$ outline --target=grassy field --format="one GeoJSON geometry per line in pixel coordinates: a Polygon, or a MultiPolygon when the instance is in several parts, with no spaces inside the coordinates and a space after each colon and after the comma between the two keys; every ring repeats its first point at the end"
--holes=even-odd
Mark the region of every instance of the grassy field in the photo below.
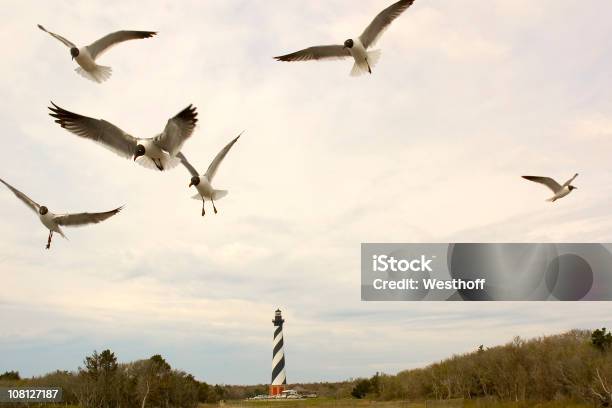
{"type": "MultiPolygon", "coordinates": [[[[244,401],[228,401],[223,405],[228,408],[343,408],[355,407],[368,408],[471,408],[524,408],[528,407],[545,408],[592,408],[592,405],[575,403],[566,401],[539,403],[511,402],[506,402],[502,403],[483,400],[459,401],[434,401],[422,402],[394,401],[382,402],[367,400],[345,399],[335,399],[318,398],[314,399],[300,400],[244,401]]],[[[213,407],[212,406],[202,405],[201,408],[213,407]]]]}

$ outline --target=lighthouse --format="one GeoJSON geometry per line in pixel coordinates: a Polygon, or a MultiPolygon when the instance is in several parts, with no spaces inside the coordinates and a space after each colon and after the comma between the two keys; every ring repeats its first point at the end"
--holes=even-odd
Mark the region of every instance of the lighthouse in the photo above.
{"type": "Polygon", "coordinates": [[[275,312],[275,316],[272,322],[275,328],[274,332],[273,343],[272,373],[269,394],[273,396],[280,394],[285,390],[286,383],[285,360],[283,346],[283,331],[282,331],[284,320],[281,314],[281,310],[277,309],[275,312]]]}

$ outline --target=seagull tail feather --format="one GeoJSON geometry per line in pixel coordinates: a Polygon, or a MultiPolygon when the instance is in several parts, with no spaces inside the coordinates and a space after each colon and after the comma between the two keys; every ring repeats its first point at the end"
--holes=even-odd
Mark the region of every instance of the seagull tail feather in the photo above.
{"type": "Polygon", "coordinates": [[[109,79],[112,74],[112,68],[107,66],[96,65],[95,69],[91,71],[87,71],[80,67],[77,67],[75,70],[78,74],[94,82],[101,83],[109,79]]]}
{"type": "MultiPolygon", "coordinates": [[[[213,197],[214,200],[216,201],[224,197],[228,194],[228,190],[214,190],[213,197]]],[[[191,198],[195,200],[201,200],[210,201],[207,197],[203,197],[198,193],[191,197],[191,198]]]]}

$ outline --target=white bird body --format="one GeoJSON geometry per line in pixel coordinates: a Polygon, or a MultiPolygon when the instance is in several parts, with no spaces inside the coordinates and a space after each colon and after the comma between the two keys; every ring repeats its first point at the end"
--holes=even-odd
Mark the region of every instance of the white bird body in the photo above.
{"type": "Polygon", "coordinates": [[[351,76],[356,76],[366,73],[372,73],[372,68],[378,61],[380,57],[380,50],[367,51],[374,45],[391,23],[413,4],[414,0],[399,0],[379,13],[366,28],[362,34],[356,37],[346,40],[343,45],[337,44],[313,46],[285,55],[274,57],[277,61],[300,61],[334,59],[341,59],[349,57],[353,57],[355,62],[351,71],[351,76]]]}
{"type": "Polygon", "coordinates": [[[170,169],[176,166],[180,161],[163,150],[154,142],[154,139],[138,139],[138,143],[145,147],[145,154],[142,156],[137,158],[138,163],[146,167],[152,167],[147,165],[149,159],[157,168],[170,169]]]}
{"type": "Polygon", "coordinates": [[[36,212],[41,223],[49,230],[49,234],[46,249],[50,248],[53,233],[57,233],[66,238],[60,226],[81,226],[89,224],[93,224],[101,222],[115,215],[121,211],[123,206],[110,211],[97,213],[83,213],[61,214],[55,214],[48,210],[46,206],[40,205],[34,201],[25,194],[15,188],[0,178],[0,183],[4,184],[19,199],[32,210],[36,212]]]}
{"type": "Polygon", "coordinates": [[[568,195],[572,190],[568,187],[570,186],[564,186],[563,188],[556,193],[555,194],[555,195],[547,200],[548,201],[553,202],[568,195]]]}
{"type": "Polygon", "coordinates": [[[54,219],[55,214],[54,214],[50,211],[48,211],[45,215],[39,213],[39,218],[41,222],[47,229],[52,230],[55,232],[58,232],[59,228],[55,222],[54,219]]]}
{"type": "Polygon", "coordinates": [[[545,201],[553,202],[570,194],[573,190],[577,188],[571,184],[579,174],[577,173],[562,185],[557,182],[553,179],[549,177],[537,176],[522,176],[524,179],[544,185],[550,189],[554,194],[551,198],[550,198],[545,201]]]}
{"type": "Polygon", "coordinates": [[[199,194],[198,194],[193,198],[198,199],[198,195],[203,199],[207,199],[211,201],[215,199],[215,190],[205,174],[200,177],[200,183],[195,186],[199,194]]]}
{"type": "Polygon", "coordinates": [[[371,73],[372,68],[375,66],[379,59],[381,51],[377,50],[368,51],[358,36],[357,38],[353,40],[353,47],[349,48],[348,49],[355,62],[351,72],[351,76],[357,76],[367,72],[371,73]]]}
{"type": "Polygon", "coordinates": [[[52,102],[50,109],[50,114],[61,127],[76,135],[96,142],[125,158],[131,158],[139,164],[145,167],[162,171],[175,167],[181,161],[177,156],[186,140],[192,135],[198,121],[196,108],[190,105],[168,120],[163,131],[152,138],[136,138],[106,120],[92,118],[71,112],[59,107],[52,102]]]}
{"type": "Polygon", "coordinates": [[[191,198],[203,201],[202,214],[203,217],[205,214],[205,208],[204,204],[207,200],[212,202],[214,212],[218,213],[214,202],[224,197],[228,194],[228,190],[217,190],[212,185],[212,181],[221,163],[231,148],[235,144],[242,134],[241,133],[224,147],[215,157],[209,166],[205,174],[201,175],[196,170],[180,152],[177,156],[190,173],[192,176],[189,187],[195,186],[198,192],[198,193],[191,198]]]}
{"type": "Polygon", "coordinates": [[[79,54],[75,57],[75,61],[84,69],[87,71],[92,71],[96,69],[97,65],[86,47],[80,47],[79,50],[79,54]]]}
{"type": "Polygon", "coordinates": [[[107,66],[97,65],[90,53],[87,46],[79,48],[79,54],[73,59],[80,65],[75,70],[78,74],[86,78],[99,83],[103,82],[111,76],[112,72],[112,68],[107,66]]]}
{"type": "Polygon", "coordinates": [[[39,24],[38,27],[68,47],[73,58],[79,66],[74,70],[80,75],[90,80],[100,83],[110,78],[112,71],[111,67],[96,64],[95,60],[106,51],[119,43],[131,40],[149,38],[158,33],[151,31],[142,31],[124,30],[113,32],[86,46],[78,47],[71,41],[60,35],[49,31],[39,24]]]}

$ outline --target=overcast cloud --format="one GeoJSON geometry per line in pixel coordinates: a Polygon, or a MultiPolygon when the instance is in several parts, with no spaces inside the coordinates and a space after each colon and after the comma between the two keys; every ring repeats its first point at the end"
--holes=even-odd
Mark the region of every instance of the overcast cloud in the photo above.
{"type": "Polygon", "coordinates": [[[59,369],[75,370],[93,349],[112,348],[122,362],[162,354],[173,365],[212,383],[262,383],[269,382],[274,309],[284,311],[288,382],[336,380],[420,366],[457,353],[506,342],[516,335],[525,337],[610,324],[611,303],[361,303],[359,255],[360,242],[609,242],[611,226],[612,73],[612,4],[608,1],[537,0],[419,0],[389,28],[378,44],[384,53],[372,76],[350,77],[351,62],[279,63],[271,57],[314,44],[340,42],[357,33],[390,1],[222,0],[142,3],[122,1],[86,2],[4,1],[0,29],[4,45],[0,74],[0,138],[4,147],[0,176],[54,211],[107,210],[126,203],[125,212],[100,225],[66,231],[70,241],[55,237],[51,252],[43,250],[48,231],[7,189],[0,189],[0,323],[0,371],[16,369],[28,377],[59,369]],[[182,150],[202,172],[218,151],[242,130],[247,130],[221,166],[215,184],[231,193],[217,204],[220,213],[200,217],[200,203],[190,199],[189,175],[182,167],[163,174],[144,169],[58,127],[46,113],[50,100],[71,111],[109,120],[136,136],[151,137],[162,129],[167,119],[192,102],[199,110],[200,125],[182,150]],[[117,46],[99,61],[114,68],[112,78],[101,86],[76,75],[67,48],[36,28],[37,22],[82,45],[116,29],[158,30],[158,37],[117,46]],[[520,179],[521,174],[549,175],[563,181],[578,171],[577,191],[551,206],[545,189],[520,179]]]}

